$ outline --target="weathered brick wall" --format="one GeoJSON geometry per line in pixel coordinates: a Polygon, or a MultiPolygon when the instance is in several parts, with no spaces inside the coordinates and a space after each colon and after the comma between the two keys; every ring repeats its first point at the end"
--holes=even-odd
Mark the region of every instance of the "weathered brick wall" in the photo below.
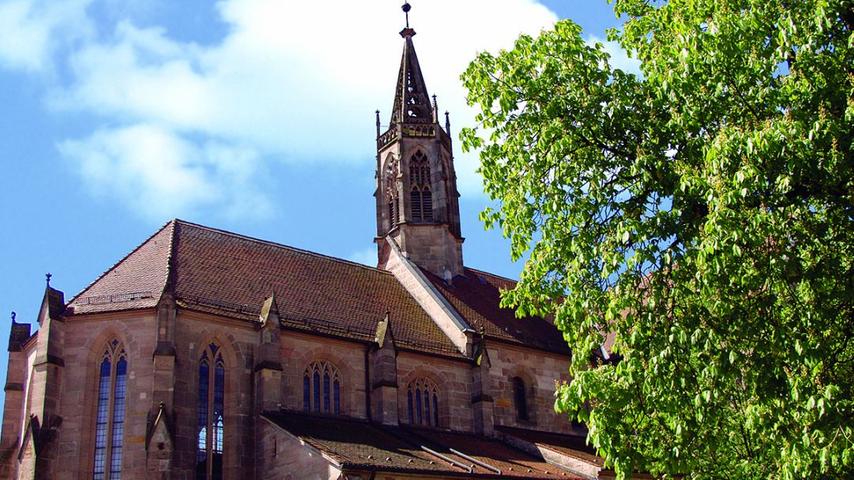
{"type": "Polygon", "coordinates": [[[151,356],[154,346],[154,313],[137,312],[72,318],[64,323],[64,348],[62,355],[65,363],[60,400],[60,412],[62,422],[52,446],[56,450],[58,467],[52,474],[55,479],[74,479],[91,477],[93,467],[95,415],[99,374],[99,365],[107,343],[116,338],[122,343],[127,354],[128,366],[123,452],[123,472],[129,478],[143,478],[145,470],[145,436],[152,384],[151,356]]]}
{"type": "Polygon", "coordinates": [[[199,361],[203,351],[212,341],[221,347],[225,364],[224,409],[225,413],[223,462],[225,479],[254,478],[255,418],[253,391],[254,350],[259,340],[259,333],[253,323],[179,310],[176,325],[176,375],[174,416],[175,430],[175,450],[173,480],[189,480],[194,478],[197,445],[198,375],[199,361]]]}
{"type": "Polygon", "coordinates": [[[554,413],[555,380],[568,380],[569,359],[560,355],[545,353],[540,351],[491,342],[489,342],[489,351],[492,367],[490,371],[492,378],[491,384],[493,391],[495,421],[496,425],[502,425],[562,432],[569,432],[572,427],[568,417],[554,413]],[[513,393],[512,378],[518,376],[525,381],[530,421],[526,422],[517,420],[513,393]]]}

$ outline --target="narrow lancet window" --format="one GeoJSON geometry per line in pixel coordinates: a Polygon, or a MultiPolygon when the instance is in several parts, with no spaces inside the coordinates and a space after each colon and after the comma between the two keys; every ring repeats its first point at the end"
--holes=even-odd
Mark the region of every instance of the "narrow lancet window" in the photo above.
{"type": "Polygon", "coordinates": [[[519,377],[514,377],[512,381],[514,401],[516,412],[516,416],[518,420],[527,421],[529,420],[525,382],[519,377]]]}
{"type": "Polygon", "coordinates": [[[223,466],[224,434],[224,399],[225,365],[220,348],[215,344],[210,344],[203,353],[199,361],[198,413],[196,470],[195,479],[200,480],[218,480],[222,478],[223,466]]]}
{"type": "Polygon", "coordinates": [[[93,480],[120,480],[122,471],[122,460],[126,404],[125,406],[128,365],[127,356],[120,342],[114,340],[105,347],[104,353],[98,367],[98,391],[95,424],[95,438],[93,466],[93,480]]]}

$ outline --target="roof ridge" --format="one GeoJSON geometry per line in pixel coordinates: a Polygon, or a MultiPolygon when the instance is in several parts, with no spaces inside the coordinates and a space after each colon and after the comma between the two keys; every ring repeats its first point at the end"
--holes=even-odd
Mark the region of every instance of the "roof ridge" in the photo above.
{"type": "Polygon", "coordinates": [[[66,304],[69,305],[75,302],[80,296],[91,288],[108,274],[114,270],[155,237],[171,225],[173,225],[173,235],[174,233],[174,225],[180,220],[176,219],[172,219],[139,244],[127,254],[101,274],[67,302],[66,304]]]}
{"type": "Polygon", "coordinates": [[[369,266],[353,261],[296,247],[237,233],[222,229],[199,224],[179,219],[173,220],[178,224],[197,228],[237,238],[269,246],[281,248],[337,262],[359,267],[375,272],[387,275],[392,275],[391,272],[374,267],[369,266]]]}
{"type": "Polygon", "coordinates": [[[464,269],[470,270],[477,273],[487,275],[501,279],[509,281],[514,283],[518,283],[520,281],[517,279],[513,279],[508,277],[483,270],[471,267],[465,266],[464,265],[464,269]]]}

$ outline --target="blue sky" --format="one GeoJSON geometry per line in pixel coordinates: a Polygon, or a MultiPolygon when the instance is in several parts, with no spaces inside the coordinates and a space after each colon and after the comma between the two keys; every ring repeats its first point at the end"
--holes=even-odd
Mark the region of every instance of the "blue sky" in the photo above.
{"type": "MultiPolygon", "coordinates": [[[[0,0],[0,237],[0,316],[16,310],[19,322],[35,322],[47,271],[53,274],[52,285],[71,297],[173,217],[361,262],[374,262],[374,109],[388,122],[401,46],[401,0],[299,2],[282,0],[0,0]]],[[[591,42],[605,37],[605,29],[617,24],[610,6],[603,0],[412,0],[411,24],[418,32],[415,41],[429,91],[438,95],[441,110],[451,111],[452,135],[473,121],[473,112],[465,106],[459,75],[477,51],[508,48],[521,31],[534,34],[563,17],[580,23],[591,42]]],[[[456,154],[466,264],[514,278],[522,267],[509,261],[508,245],[497,231],[485,232],[476,215],[487,205],[476,171],[477,156],[456,154]]],[[[617,66],[637,68],[615,45],[607,45],[617,66]]],[[[5,378],[6,354],[0,355],[0,373],[5,378]]],[[[0,332],[5,343],[10,322],[5,320],[0,332]]]]}

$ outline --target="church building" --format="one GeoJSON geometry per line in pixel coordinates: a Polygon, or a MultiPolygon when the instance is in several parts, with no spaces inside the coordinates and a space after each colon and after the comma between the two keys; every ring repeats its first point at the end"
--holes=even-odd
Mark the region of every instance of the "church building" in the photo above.
{"type": "Polygon", "coordinates": [[[500,291],[513,288],[514,281],[465,266],[450,124],[428,94],[413,42],[415,31],[407,24],[389,129],[382,131],[377,111],[376,206],[378,264],[376,268],[180,220],[170,221],[71,299],[47,282],[36,330],[12,318],[0,451],[0,479],[176,479],[180,480],[295,479],[594,479],[614,476],[585,444],[585,430],[553,410],[555,383],[566,381],[570,352],[559,331],[546,318],[516,318],[512,310],[499,307],[500,291]]]}

